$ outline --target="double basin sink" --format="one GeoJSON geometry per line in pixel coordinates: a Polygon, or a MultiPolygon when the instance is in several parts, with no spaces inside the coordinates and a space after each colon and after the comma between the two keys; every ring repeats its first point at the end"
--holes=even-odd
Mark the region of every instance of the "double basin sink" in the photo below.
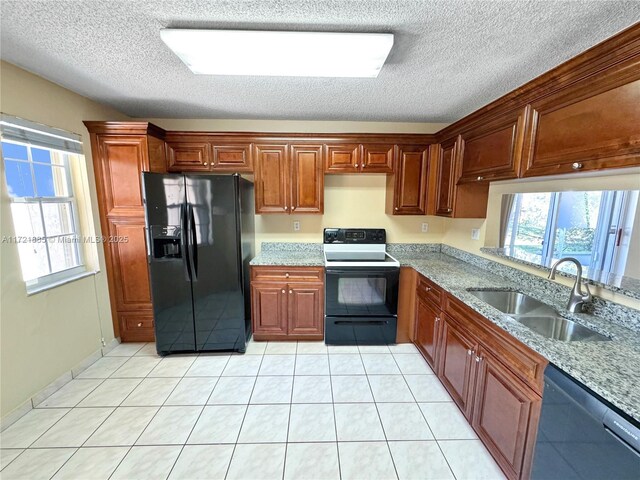
{"type": "Polygon", "coordinates": [[[511,316],[520,323],[544,337],[561,341],[608,341],[610,338],[571,320],[562,317],[551,307],[525,294],[514,291],[468,289],[469,293],[500,311],[511,316]]]}

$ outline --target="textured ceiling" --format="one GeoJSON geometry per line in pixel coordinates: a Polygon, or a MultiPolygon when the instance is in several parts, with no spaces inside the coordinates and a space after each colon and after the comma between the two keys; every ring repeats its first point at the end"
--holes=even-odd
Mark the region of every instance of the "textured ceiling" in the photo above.
{"type": "Polygon", "coordinates": [[[0,58],[88,97],[111,106],[133,117],[202,118],[240,118],[449,122],[458,119],[640,20],[640,1],[506,1],[292,0],[126,1],[64,0],[0,1],[1,32],[0,58]],[[161,41],[158,30],[166,27],[391,32],[397,36],[390,57],[377,79],[347,79],[263,77],[222,77],[194,75],[161,41]]]}

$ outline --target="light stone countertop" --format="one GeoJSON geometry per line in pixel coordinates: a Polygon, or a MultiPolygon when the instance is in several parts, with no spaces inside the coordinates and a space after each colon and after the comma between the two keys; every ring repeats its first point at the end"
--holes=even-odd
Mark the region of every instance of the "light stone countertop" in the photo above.
{"type": "MultiPolygon", "coordinates": [[[[574,314],[566,311],[569,288],[541,278],[444,245],[391,244],[387,250],[405,266],[412,267],[477,312],[503,329],[636,420],[640,421],[640,318],[640,312],[598,299],[595,303],[595,314],[574,314]],[[466,289],[487,289],[491,288],[520,291],[554,307],[561,315],[611,337],[611,342],[566,342],[545,338],[475,297],[466,289]]],[[[265,244],[262,251],[250,265],[323,266],[321,244],[265,244]]]]}

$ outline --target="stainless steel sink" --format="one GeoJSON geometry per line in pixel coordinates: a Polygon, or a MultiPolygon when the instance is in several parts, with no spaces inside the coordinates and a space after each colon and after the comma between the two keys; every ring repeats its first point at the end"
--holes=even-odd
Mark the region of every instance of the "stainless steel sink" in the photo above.
{"type": "Polygon", "coordinates": [[[537,333],[547,338],[563,341],[608,341],[612,339],[586,327],[563,317],[553,316],[525,315],[527,316],[514,316],[514,319],[537,333]]]}
{"type": "Polygon", "coordinates": [[[529,296],[519,292],[499,290],[482,290],[470,289],[469,292],[481,300],[504,313],[516,315],[530,314],[545,315],[557,315],[556,311],[551,307],[529,296]]]}

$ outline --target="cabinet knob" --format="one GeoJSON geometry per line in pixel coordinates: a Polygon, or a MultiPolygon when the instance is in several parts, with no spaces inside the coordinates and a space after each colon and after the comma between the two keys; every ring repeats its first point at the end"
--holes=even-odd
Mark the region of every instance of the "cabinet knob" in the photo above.
{"type": "Polygon", "coordinates": [[[292,207],[291,208],[292,211],[295,210],[296,207],[294,206],[292,207]]]}
{"type": "Polygon", "coordinates": [[[474,352],[470,349],[469,350],[468,348],[467,353],[470,357],[473,353],[474,352]]]}
{"type": "Polygon", "coordinates": [[[481,181],[485,178],[482,176],[478,176],[477,179],[477,181],[481,181]]]}
{"type": "Polygon", "coordinates": [[[446,211],[448,213],[452,212],[452,208],[447,208],[446,211]]]}
{"type": "Polygon", "coordinates": [[[438,316],[435,317],[435,322],[439,322],[440,321],[440,317],[438,316]]]}
{"type": "Polygon", "coordinates": [[[289,294],[292,294],[294,292],[291,290],[289,290],[289,294]]]}
{"type": "Polygon", "coordinates": [[[208,166],[208,162],[204,162],[203,164],[204,166],[208,166]]]}
{"type": "Polygon", "coordinates": [[[398,207],[396,207],[395,206],[394,211],[398,211],[398,207]]]}
{"type": "Polygon", "coordinates": [[[477,357],[476,355],[475,360],[478,364],[482,359],[482,357],[478,356],[477,357]]]}
{"type": "Polygon", "coordinates": [[[427,286],[425,288],[426,293],[427,292],[431,291],[431,287],[427,286]]]}
{"type": "Polygon", "coordinates": [[[141,323],[140,321],[137,325],[138,327],[142,327],[143,325],[142,321],[141,323]]]}
{"type": "Polygon", "coordinates": [[[288,278],[290,277],[290,274],[289,273],[285,273],[285,277],[288,278]]]}
{"type": "Polygon", "coordinates": [[[574,170],[578,170],[582,168],[583,168],[583,164],[578,162],[574,162],[572,165],[572,169],[574,170]]]}
{"type": "Polygon", "coordinates": [[[288,210],[288,206],[284,206],[283,208],[285,211],[288,210]]]}
{"type": "Polygon", "coordinates": [[[358,168],[359,166],[360,165],[356,163],[355,166],[355,168],[358,168]]]}
{"type": "Polygon", "coordinates": [[[283,294],[286,293],[284,289],[282,291],[283,294]]]}

